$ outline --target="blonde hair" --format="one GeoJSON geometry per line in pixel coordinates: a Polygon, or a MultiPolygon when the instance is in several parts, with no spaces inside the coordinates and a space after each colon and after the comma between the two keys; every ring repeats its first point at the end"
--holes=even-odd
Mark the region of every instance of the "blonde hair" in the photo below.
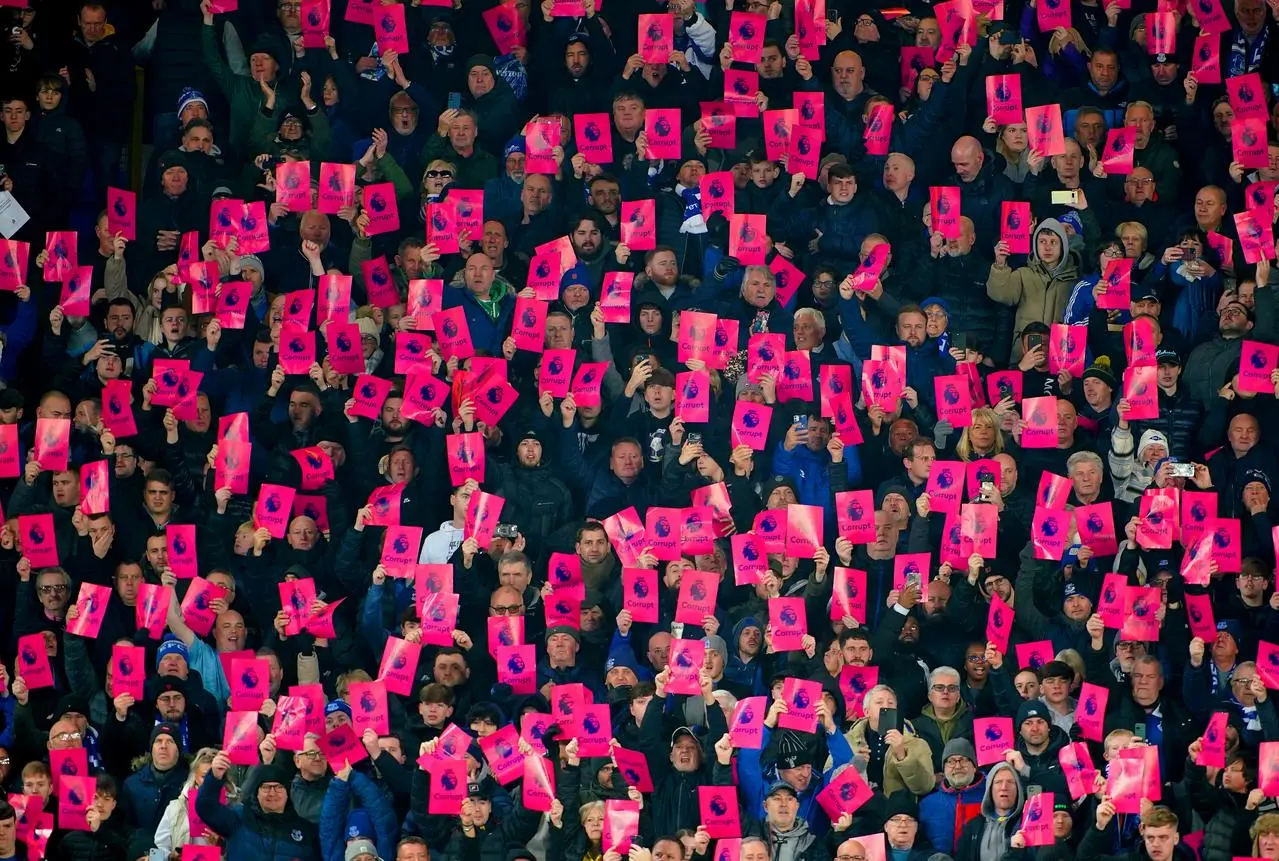
{"type": "Polygon", "coordinates": [[[1270,835],[1279,834],[1279,813],[1271,812],[1260,815],[1255,821],[1249,830],[1249,834],[1252,839],[1252,850],[1255,857],[1259,857],[1258,838],[1264,834],[1270,835]]]}
{"type": "Polygon", "coordinates": [[[1012,123],[998,126],[996,130],[996,152],[1001,155],[1011,164],[1015,164],[1019,163],[1026,158],[1029,152],[1029,140],[1028,138],[1027,148],[1020,153],[1014,153],[1005,142],[1004,137],[1005,132],[1011,127],[1015,125],[1020,125],[1025,126],[1024,122],[1022,123],[1012,123]]]}
{"type": "Polygon", "coordinates": [[[373,681],[372,677],[363,669],[357,669],[340,674],[337,678],[335,686],[339,699],[345,700],[349,691],[349,685],[354,682],[369,682],[373,681]]]}
{"type": "MultiPolygon", "coordinates": [[[[991,457],[1003,452],[1005,448],[1005,442],[998,418],[994,410],[989,407],[980,407],[972,410],[971,421],[974,425],[979,419],[988,422],[995,432],[994,444],[991,457]]],[[[964,428],[954,450],[961,461],[968,462],[973,459],[973,451],[970,439],[971,426],[964,428]]]]}

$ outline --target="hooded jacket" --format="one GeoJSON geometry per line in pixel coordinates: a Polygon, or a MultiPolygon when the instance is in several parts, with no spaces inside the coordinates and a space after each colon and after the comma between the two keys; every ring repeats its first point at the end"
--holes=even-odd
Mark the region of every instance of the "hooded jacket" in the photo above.
{"type": "Polygon", "coordinates": [[[1022,354],[1020,334],[1029,323],[1038,321],[1049,324],[1062,320],[1073,286],[1079,277],[1080,261],[1077,253],[1071,251],[1065,229],[1056,219],[1049,218],[1040,222],[1031,241],[1032,255],[1027,265],[1014,270],[1005,263],[992,265],[987,282],[987,295],[995,301],[1016,308],[1015,315],[1011,361],[1018,362],[1022,354]],[[1045,231],[1050,231],[1060,239],[1063,257],[1051,268],[1038,257],[1038,236],[1045,231]]]}
{"type": "Polygon", "coordinates": [[[753,696],[763,690],[762,659],[758,656],[748,662],[741,660],[738,645],[745,630],[752,627],[761,630],[761,648],[763,628],[754,617],[748,616],[738,621],[733,627],[732,638],[728,644],[729,657],[724,670],[725,679],[744,688],[749,688],[753,696]]]}
{"type": "Polygon", "coordinates": [[[987,776],[985,791],[981,804],[981,814],[965,825],[956,846],[955,861],[1000,861],[1008,853],[1012,836],[1020,827],[1021,813],[1025,800],[1025,794],[1022,782],[1010,765],[1004,762],[994,765],[987,776]],[[992,792],[995,779],[1004,771],[1011,773],[1016,781],[1016,796],[1014,808],[1001,816],[995,809],[992,798],[992,792]]]}

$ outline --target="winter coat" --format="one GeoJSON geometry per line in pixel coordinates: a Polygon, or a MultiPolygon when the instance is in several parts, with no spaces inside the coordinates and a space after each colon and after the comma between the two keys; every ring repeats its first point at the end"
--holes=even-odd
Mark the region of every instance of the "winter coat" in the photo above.
{"type": "Polygon", "coordinates": [[[1062,320],[1072,288],[1079,276],[1080,262],[1078,255],[1070,250],[1064,227],[1054,219],[1046,219],[1040,222],[1031,241],[1032,250],[1037,248],[1037,238],[1042,231],[1051,231],[1059,237],[1064,256],[1051,270],[1034,253],[1026,266],[1013,270],[1005,264],[992,264],[987,284],[987,294],[992,300],[1016,308],[1010,361],[1017,362],[1022,356],[1021,333],[1030,322],[1051,324],[1062,320]]]}
{"type": "Polygon", "coordinates": [[[196,801],[197,815],[216,833],[224,838],[226,858],[253,858],[259,861],[321,861],[320,846],[316,827],[299,816],[289,800],[282,814],[265,814],[258,806],[256,799],[240,803],[223,805],[219,798],[224,782],[210,773],[202,783],[196,801]]]}
{"type": "Polygon", "coordinates": [[[359,807],[366,811],[372,820],[378,851],[383,858],[393,857],[399,832],[399,824],[390,798],[369,777],[358,771],[352,771],[348,782],[335,777],[330,781],[324,798],[320,816],[319,832],[324,861],[343,861],[347,842],[347,818],[352,806],[352,792],[359,807]]]}
{"type": "MultiPolygon", "coordinates": [[[[908,789],[916,795],[921,796],[931,791],[936,784],[932,763],[932,754],[927,742],[918,735],[910,722],[906,721],[902,733],[905,739],[906,755],[903,760],[897,761],[890,752],[884,760],[883,784],[880,788],[886,796],[902,789],[908,789]]],[[[845,737],[852,751],[868,748],[866,736],[870,721],[865,717],[855,722],[845,737]]]]}
{"type": "Polygon", "coordinates": [[[937,789],[920,800],[919,809],[919,823],[924,836],[937,852],[954,856],[957,841],[968,822],[981,816],[981,807],[986,791],[986,778],[979,770],[973,783],[962,789],[954,789],[945,779],[939,782],[937,789]]]}
{"type": "Polygon", "coordinates": [[[928,743],[932,756],[934,774],[943,774],[944,759],[943,754],[945,745],[953,738],[962,738],[974,742],[973,716],[964,702],[960,699],[954,717],[944,721],[936,718],[931,704],[924,707],[922,713],[912,721],[913,725],[918,736],[928,743]]]}
{"type": "Polygon", "coordinates": [[[123,782],[122,793],[123,818],[127,821],[130,827],[154,833],[171,801],[175,800],[181,793],[188,773],[188,764],[182,759],[174,768],[166,772],[157,772],[149,762],[123,782]]]}

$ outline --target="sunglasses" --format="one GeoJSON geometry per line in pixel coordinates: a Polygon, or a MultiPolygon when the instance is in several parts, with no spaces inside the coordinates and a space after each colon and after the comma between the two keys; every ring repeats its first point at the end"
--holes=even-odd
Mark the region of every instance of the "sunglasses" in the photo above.
{"type": "Polygon", "coordinates": [[[428,178],[452,178],[453,174],[452,171],[444,170],[429,170],[424,174],[428,178]]]}

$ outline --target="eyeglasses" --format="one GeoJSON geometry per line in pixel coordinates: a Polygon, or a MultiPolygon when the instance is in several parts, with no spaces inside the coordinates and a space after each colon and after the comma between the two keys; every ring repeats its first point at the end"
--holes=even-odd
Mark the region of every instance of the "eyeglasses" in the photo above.
{"type": "Polygon", "coordinates": [[[948,693],[952,694],[957,693],[960,691],[959,685],[951,684],[952,685],[934,684],[931,688],[932,692],[941,694],[942,693],[948,693]]]}
{"type": "Polygon", "coordinates": [[[51,740],[62,742],[71,742],[81,740],[82,734],[78,732],[63,732],[53,736],[51,740]]]}
{"type": "Polygon", "coordinates": [[[11,759],[8,757],[0,758],[0,767],[9,766],[11,763],[11,759]]]}
{"type": "Polygon", "coordinates": [[[836,861],[867,861],[867,856],[863,854],[838,854],[836,857],[836,861]]]}
{"type": "Polygon", "coordinates": [[[1116,643],[1116,648],[1132,649],[1138,647],[1141,643],[1134,641],[1122,641],[1116,643]]]}
{"type": "Polygon", "coordinates": [[[1251,678],[1231,678],[1231,686],[1235,686],[1246,687],[1254,680],[1251,678]]]}
{"type": "Polygon", "coordinates": [[[490,605],[490,610],[493,614],[509,616],[523,614],[524,608],[522,604],[514,604],[512,605],[490,605]]]}
{"type": "Polygon", "coordinates": [[[418,113],[419,109],[411,106],[407,106],[405,107],[395,107],[391,108],[391,113],[394,115],[406,115],[418,113]]]}
{"type": "Polygon", "coordinates": [[[448,170],[429,170],[424,174],[428,178],[453,178],[453,172],[448,170]]]}
{"type": "Polygon", "coordinates": [[[260,791],[271,792],[285,792],[285,787],[279,783],[263,783],[258,786],[260,791]]]}
{"type": "Polygon", "coordinates": [[[976,654],[966,656],[966,660],[968,663],[975,664],[985,663],[986,660],[984,655],[976,654]]]}
{"type": "Polygon", "coordinates": [[[946,767],[957,767],[971,765],[971,761],[967,757],[959,756],[953,756],[945,760],[944,765],[946,767]]]}
{"type": "Polygon", "coordinates": [[[47,585],[39,587],[39,593],[47,595],[52,594],[62,594],[68,592],[68,587],[64,585],[47,585]]]}
{"type": "Polygon", "coordinates": [[[323,756],[323,751],[315,750],[313,751],[299,751],[298,755],[302,757],[313,761],[323,756]]]}
{"type": "Polygon", "coordinates": [[[1267,580],[1267,575],[1260,573],[1242,573],[1238,575],[1238,579],[1259,580],[1267,580]]]}
{"type": "Polygon", "coordinates": [[[1156,182],[1152,179],[1146,178],[1140,179],[1130,179],[1126,182],[1130,184],[1142,187],[1152,185],[1156,182]]]}

